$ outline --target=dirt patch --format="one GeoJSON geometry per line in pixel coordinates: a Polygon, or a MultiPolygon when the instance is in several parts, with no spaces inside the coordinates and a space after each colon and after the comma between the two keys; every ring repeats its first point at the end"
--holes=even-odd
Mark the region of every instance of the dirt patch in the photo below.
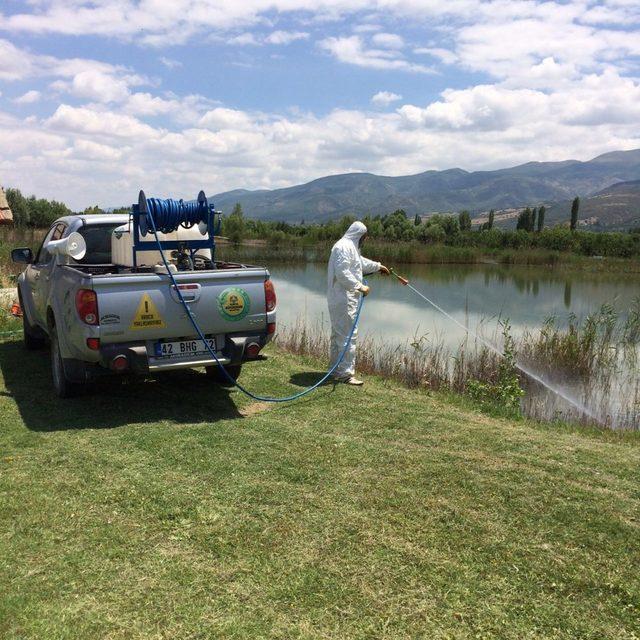
{"type": "Polygon", "coordinates": [[[239,410],[239,413],[244,417],[251,417],[258,414],[262,413],[268,410],[272,407],[272,403],[262,402],[254,402],[239,410]]]}

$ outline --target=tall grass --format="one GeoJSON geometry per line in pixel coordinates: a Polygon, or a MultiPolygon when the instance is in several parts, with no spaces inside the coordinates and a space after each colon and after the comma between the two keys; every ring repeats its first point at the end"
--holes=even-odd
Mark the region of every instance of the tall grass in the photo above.
{"type": "Polygon", "coordinates": [[[0,227],[0,288],[15,286],[15,278],[23,269],[25,265],[14,264],[11,260],[11,250],[16,247],[23,246],[29,247],[36,251],[42,241],[47,230],[41,229],[6,227],[0,227]]]}
{"type": "MultiPolygon", "coordinates": [[[[526,332],[516,340],[497,326],[491,335],[482,335],[501,349],[509,362],[522,364],[557,388],[575,398],[597,416],[599,423],[613,427],[640,429],[640,373],[638,369],[638,345],[640,334],[640,299],[636,299],[626,322],[622,322],[609,305],[579,323],[572,316],[566,326],[561,326],[556,319],[549,319],[540,330],[526,332]]],[[[505,370],[505,359],[475,339],[465,341],[452,351],[440,340],[418,335],[403,344],[394,344],[366,336],[357,343],[357,365],[360,372],[396,379],[407,386],[466,394],[486,402],[488,395],[494,395],[494,409],[511,403],[520,396],[513,385],[512,371],[505,370]]],[[[588,417],[563,401],[553,392],[518,372],[519,383],[527,392],[520,405],[526,416],[545,420],[559,418],[590,422],[588,417]]],[[[329,350],[329,337],[321,324],[310,325],[300,319],[295,324],[278,332],[277,341],[280,346],[294,353],[325,357],[329,350]]]]}

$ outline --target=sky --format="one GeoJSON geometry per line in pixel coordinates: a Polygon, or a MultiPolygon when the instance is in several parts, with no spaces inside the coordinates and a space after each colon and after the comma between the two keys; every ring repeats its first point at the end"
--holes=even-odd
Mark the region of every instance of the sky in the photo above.
{"type": "Polygon", "coordinates": [[[148,196],[193,198],[201,188],[208,194],[239,188],[284,188],[329,174],[366,171],[385,175],[406,175],[432,169],[490,170],[534,160],[587,160],[607,151],[640,148],[640,0],[562,0],[257,0],[2,0],[0,7],[0,185],[63,201],[76,210],[95,204],[105,207],[133,203],[142,187],[148,196]]]}

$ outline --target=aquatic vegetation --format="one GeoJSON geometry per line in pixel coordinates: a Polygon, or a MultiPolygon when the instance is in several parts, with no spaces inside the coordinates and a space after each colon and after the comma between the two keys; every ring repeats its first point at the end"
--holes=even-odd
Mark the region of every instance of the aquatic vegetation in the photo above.
{"type": "MultiPolygon", "coordinates": [[[[402,344],[392,344],[369,336],[359,339],[357,355],[359,371],[395,379],[410,387],[462,393],[472,397],[482,409],[502,408],[513,415],[519,408],[527,416],[544,420],[563,419],[633,429],[640,429],[640,372],[638,368],[637,321],[622,321],[609,304],[579,323],[572,315],[563,327],[556,318],[549,319],[539,331],[528,331],[518,338],[511,337],[508,322],[500,320],[496,331],[487,338],[488,319],[481,324],[485,329],[483,339],[492,341],[500,351],[494,352],[479,340],[470,337],[453,350],[446,347],[442,341],[427,334],[416,336],[402,344]],[[574,399],[576,405],[584,407],[582,412],[561,397],[574,399]],[[531,377],[521,373],[520,367],[531,372],[531,377]],[[544,381],[543,385],[532,376],[544,381]]],[[[281,328],[276,339],[280,346],[294,353],[326,357],[329,342],[326,323],[309,324],[299,319],[292,326],[281,328]]],[[[636,313],[640,304],[634,300],[636,313]]]]}

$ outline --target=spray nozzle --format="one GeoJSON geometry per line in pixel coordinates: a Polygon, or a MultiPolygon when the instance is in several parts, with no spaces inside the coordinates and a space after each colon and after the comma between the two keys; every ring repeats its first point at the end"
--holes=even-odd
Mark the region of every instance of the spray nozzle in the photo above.
{"type": "Polygon", "coordinates": [[[408,285],[409,281],[409,280],[403,277],[398,274],[392,269],[390,269],[390,273],[396,277],[400,282],[404,286],[408,285]]]}

